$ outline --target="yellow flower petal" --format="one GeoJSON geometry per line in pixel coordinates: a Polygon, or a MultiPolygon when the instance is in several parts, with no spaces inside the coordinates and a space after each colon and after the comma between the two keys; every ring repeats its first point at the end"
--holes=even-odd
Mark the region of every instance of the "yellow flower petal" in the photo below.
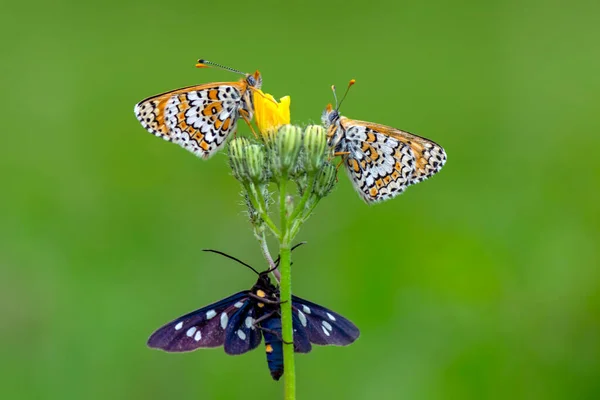
{"type": "Polygon", "coordinates": [[[282,97],[278,103],[271,94],[265,93],[258,89],[254,91],[253,100],[256,123],[260,132],[265,140],[282,126],[290,123],[290,108],[291,100],[290,96],[282,97]]]}

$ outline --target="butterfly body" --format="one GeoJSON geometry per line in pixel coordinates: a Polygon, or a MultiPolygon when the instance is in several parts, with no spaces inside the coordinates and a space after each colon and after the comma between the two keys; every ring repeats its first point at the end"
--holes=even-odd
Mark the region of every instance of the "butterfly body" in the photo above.
{"type": "Polygon", "coordinates": [[[428,139],[384,125],[364,121],[349,119],[341,115],[329,105],[323,114],[322,121],[327,131],[328,142],[333,151],[334,155],[340,155],[346,170],[356,190],[367,203],[386,200],[401,194],[408,186],[421,182],[439,171],[446,161],[446,154],[442,147],[428,139]]]}
{"type": "MultiPolygon", "coordinates": [[[[264,334],[267,361],[272,378],[277,380],[283,375],[283,344],[281,330],[281,321],[279,291],[269,280],[267,271],[259,274],[258,282],[249,290],[240,292],[222,300],[178,318],[155,331],[148,340],[148,346],[170,352],[182,352],[191,351],[201,348],[223,346],[226,353],[232,355],[242,354],[258,347],[264,334]]],[[[294,340],[294,351],[307,354],[312,348],[311,343],[322,345],[347,345],[355,341],[359,335],[359,329],[348,320],[328,309],[292,295],[292,305],[294,340]]]]}
{"type": "Polygon", "coordinates": [[[143,127],[154,135],[177,144],[198,156],[207,159],[223,147],[230,133],[236,131],[238,119],[242,118],[248,122],[252,119],[254,111],[252,89],[260,89],[262,82],[261,74],[257,71],[236,82],[221,82],[192,86],[171,91],[147,98],[136,104],[134,110],[136,117],[143,127]]]}

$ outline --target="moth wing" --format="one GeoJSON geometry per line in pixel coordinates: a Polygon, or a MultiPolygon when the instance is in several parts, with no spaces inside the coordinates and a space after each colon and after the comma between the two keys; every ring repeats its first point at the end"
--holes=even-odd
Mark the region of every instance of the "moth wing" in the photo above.
{"type": "Polygon", "coordinates": [[[255,322],[257,318],[257,305],[251,300],[245,303],[243,307],[238,310],[234,314],[229,320],[225,333],[225,338],[224,349],[227,354],[234,355],[239,355],[254,349],[259,345],[262,339],[262,334],[259,327],[255,326],[255,322]]]}
{"type": "Polygon", "coordinates": [[[250,302],[247,291],[242,291],[222,300],[187,314],[168,323],[154,332],[148,340],[147,345],[152,348],[161,349],[168,352],[185,352],[203,348],[217,347],[224,344],[226,328],[229,320],[240,308],[250,302]]]}
{"type": "Polygon", "coordinates": [[[307,333],[307,336],[311,343],[319,345],[328,345],[345,346],[351,344],[359,337],[360,333],[359,329],[350,321],[344,317],[326,308],[293,295],[292,297],[293,313],[307,333]]]}

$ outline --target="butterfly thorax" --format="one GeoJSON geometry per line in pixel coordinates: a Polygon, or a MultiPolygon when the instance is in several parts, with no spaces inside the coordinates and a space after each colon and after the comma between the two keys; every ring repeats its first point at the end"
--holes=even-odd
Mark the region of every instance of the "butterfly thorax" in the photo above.
{"type": "Polygon", "coordinates": [[[262,78],[258,70],[253,74],[248,74],[241,82],[245,87],[241,95],[242,100],[240,106],[240,110],[248,120],[252,119],[254,107],[253,102],[253,89],[260,89],[262,85],[262,78]]]}
{"type": "Polygon", "coordinates": [[[327,132],[327,142],[329,147],[333,149],[334,154],[335,154],[347,151],[344,147],[343,137],[344,135],[343,129],[340,122],[342,117],[340,115],[338,111],[331,108],[331,105],[327,105],[329,106],[324,110],[322,117],[322,122],[327,132]]]}

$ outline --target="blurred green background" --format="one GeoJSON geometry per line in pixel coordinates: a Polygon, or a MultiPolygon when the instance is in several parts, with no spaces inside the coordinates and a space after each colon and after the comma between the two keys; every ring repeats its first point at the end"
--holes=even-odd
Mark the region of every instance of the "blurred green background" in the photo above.
{"type": "Polygon", "coordinates": [[[300,399],[600,399],[600,169],[598,161],[600,117],[600,3],[592,2],[511,1],[497,2],[293,2],[111,1],[89,4],[71,1],[6,3],[0,16],[3,124],[0,151],[2,178],[0,202],[0,320],[1,348],[0,398],[63,399],[239,399],[281,398],[283,384],[271,381],[262,349],[239,357],[227,357],[221,349],[174,355],[147,349],[144,342],[154,329],[177,316],[252,285],[256,276],[226,259],[199,251],[206,247],[221,249],[262,268],[264,263],[240,204],[239,186],[230,175],[223,153],[206,162],[145,132],[133,116],[133,104],[147,96],[188,85],[239,78],[224,71],[194,69],[195,59],[202,57],[250,72],[257,68],[264,74],[264,90],[276,96],[292,95],[292,122],[317,122],[325,105],[331,101],[330,84],[343,87],[351,77],[358,80],[341,111],[349,117],[384,123],[429,137],[445,147],[449,161],[440,174],[389,202],[370,207],[362,202],[342,174],[337,190],[322,202],[297,239],[310,242],[294,254],[294,292],[343,314],[360,326],[363,336],[349,348],[321,348],[297,357],[298,393],[300,399]]]}

